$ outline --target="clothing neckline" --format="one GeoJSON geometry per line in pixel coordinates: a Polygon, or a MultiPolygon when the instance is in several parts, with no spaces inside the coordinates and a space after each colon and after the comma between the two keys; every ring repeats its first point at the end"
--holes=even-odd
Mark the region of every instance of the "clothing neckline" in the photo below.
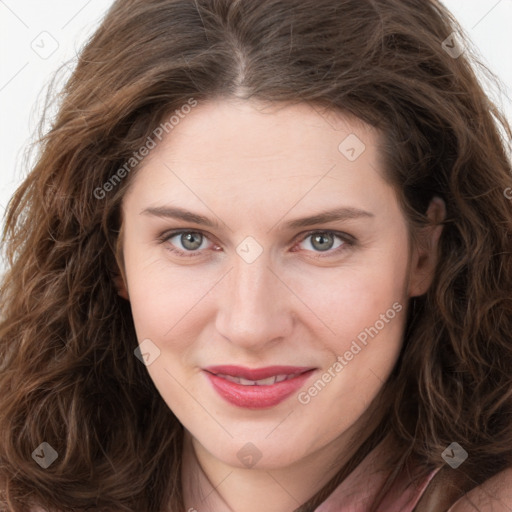
{"type": "MultiPolygon", "coordinates": [[[[313,512],[367,512],[367,511],[385,482],[388,472],[376,469],[383,464],[378,464],[379,457],[381,457],[385,448],[383,439],[358,465],[313,512]]],[[[422,469],[420,465],[410,465],[404,468],[386,494],[378,508],[378,512],[412,512],[431,481],[441,468],[436,468],[419,480],[419,474],[422,469]]]]}

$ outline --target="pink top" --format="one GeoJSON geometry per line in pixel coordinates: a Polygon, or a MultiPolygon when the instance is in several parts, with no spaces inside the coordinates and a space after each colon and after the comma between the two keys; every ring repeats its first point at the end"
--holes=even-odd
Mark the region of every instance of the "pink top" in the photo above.
{"type": "MultiPolygon", "coordinates": [[[[386,475],[371,469],[376,467],[375,463],[381,446],[377,446],[361,463],[329,496],[314,512],[367,512],[374,498],[384,483],[386,475]]],[[[386,495],[378,509],[378,512],[412,512],[430,482],[440,468],[437,468],[425,477],[423,481],[415,484],[411,482],[411,476],[415,476],[413,471],[408,472],[404,471],[399,477],[386,495]]]]}

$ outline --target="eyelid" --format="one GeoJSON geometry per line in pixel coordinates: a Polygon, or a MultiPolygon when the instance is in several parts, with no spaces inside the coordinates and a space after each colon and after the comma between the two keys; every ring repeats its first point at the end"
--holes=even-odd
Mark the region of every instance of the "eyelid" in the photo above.
{"type": "MultiPolygon", "coordinates": [[[[321,251],[314,254],[313,258],[331,257],[355,245],[357,241],[355,237],[347,233],[334,230],[317,228],[300,233],[293,239],[294,247],[299,243],[303,241],[313,234],[330,234],[340,239],[343,243],[339,247],[325,251],[325,257],[321,251]]],[[[185,233],[198,233],[208,240],[212,237],[210,234],[200,229],[195,229],[180,228],[162,233],[158,238],[159,243],[164,243],[175,236],[185,233]]],[[[167,250],[185,257],[198,257],[205,250],[197,251],[185,251],[174,247],[167,250]]]]}

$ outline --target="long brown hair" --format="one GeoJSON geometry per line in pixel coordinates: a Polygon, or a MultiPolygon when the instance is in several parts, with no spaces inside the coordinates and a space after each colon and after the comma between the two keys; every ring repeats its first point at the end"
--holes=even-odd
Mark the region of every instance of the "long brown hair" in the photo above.
{"type": "Polygon", "coordinates": [[[388,460],[391,472],[382,495],[402,468],[413,458],[427,471],[443,465],[442,451],[455,440],[470,454],[457,471],[445,465],[440,473],[458,474],[453,499],[512,463],[512,236],[511,165],[505,147],[512,134],[505,118],[484,92],[473,70],[477,67],[497,84],[497,79],[479,62],[467,36],[441,3],[422,0],[117,0],[81,53],[75,70],[58,97],[59,108],[49,130],[40,138],[38,159],[8,205],[2,239],[8,268],[0,289],[0,510],[26,511],[29,503],[39,503],[52,510],[85,510],[89,508],[136,512],[183,511],[180,471],[183,427],[160,396],[145,368],[134,355],[137,341],[129,304],[119,296],[113,281],[123,266],[119,247],[120,203],[137,169],[138,149],[149,144],[162,122],[170,133],[172,113],[191,103],[232,96],[275,102],[308,102],[322,114],[331,110],[352,114],[380,130],[384,137],[381,151],[388,179],[396,188],[412,234],[428,222],[424,212],[432,195],[443,197],[447,207],[436,274],[428,293],[410,301],[401,357],[381,392],[387,415],[332,481],[297,510],[310,512],[385,434],[393,439],[396,455],[388,460]],[[33,461],[32,453],[43,441],[54,447],[59,457],[45,470],[33,461]],[[451,33],[456,32],[465,49],[459,56],[451,33]]]}

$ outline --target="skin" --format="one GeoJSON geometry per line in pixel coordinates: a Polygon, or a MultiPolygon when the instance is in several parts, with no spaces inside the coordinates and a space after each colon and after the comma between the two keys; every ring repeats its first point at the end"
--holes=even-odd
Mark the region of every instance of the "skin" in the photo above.
{"type": "MultiPolygon", "coordinates": [[[[185,510],[210,511],[292,511],[325,484],[334,472],[325,470],[332,463],[341,464],[357,447],[353,435],[364,433],[370,406],[393,368],[401,348],[408,298],[425,293],[431,283],[442,226],[424,229],[421,245],[413,245],[394,189],[384,179],[378,147],[380,133],[360,121],[343,115],[321,115],[307,104],[270,107],[254,101],[221,99],[197,105],[151,152],[133,178],[122,204],[122,245],[124,264],[118,284],[120,294],[130,301],[138,340],[150,339],[161,353],[147,368],[160,394],[187,430],[184,448],[185,510]],[[294,395],[271,409],[249,410],[229,404],[215,392],[201,368],[218,364],[235,364],[253,368],[282,364],[317,368],[301,391],[307,390],[350,348],[352,342],[366,327],[373,326],[394,303],[404,306],[320,392],[304,405],[294,395]],[[306,228],[287,229],[286,222],[340,206],[366,210],[371,216],[319,223],[306,228]],[[142,213],[146,208],[178,206],[219,222],[218,228],[142,213]],[[187,257],[171,252],[172,247],[186,252],[190,245],[178,233],[163,243],[158,238],[173,229],[186,229],[197,235],[196,257],[187,257]],[[365,151],[352,162],[337,147],[351,133],[365,143],[365,151]],[[263,252],[249,264],[235,249],[248,235],[257,241],[263,252]],[[262,457],[253,468],[246,467],[236,455],[247,442],[256,446],[262,457]],[[316,243],[310,231],[347,233],[357,241],[353,246],[336,237],[316,243]],[[189,478],[196,473],[206,477],[201,483],[189,478]]],[[[433,221],[442,219],[445,207],[440,199],[432,202],[427,214],[433,221]]]]}

